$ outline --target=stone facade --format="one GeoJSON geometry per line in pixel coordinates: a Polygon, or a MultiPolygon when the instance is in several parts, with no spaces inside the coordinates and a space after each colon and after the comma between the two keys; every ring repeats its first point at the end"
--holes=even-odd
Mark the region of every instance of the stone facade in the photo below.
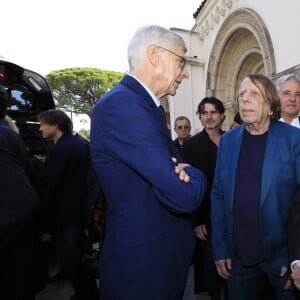
{"type": "Polygon", "coordinates": [[[170,126],[172,127],[174,119],[179,115],[184,115],[191,119],[193,134],[201,130],[201,125],[195,113],[198,104],[204,96],[214,96],[223,101],[226,109],[226,118],[223,125],[223,129],[228,130],[237,110],[237,104],[236,100],[240,82],[248,73],[263,73],[274,80],[283,74],[293,72],[300,74],[300,43],[298,37],[298,30],[300,26],[300,19],[297,15],[300,7],[300,0],[287,0],[283,2],[279,0],[266,1],[258,0],[205,0],[199,2],[199,7],[194,14],[195,24],[191,30],[171,28],[185,39],[188,49],[187,55],[188,59],[187,69],[190,75],[190,79],[183,82],[175,97],[169,97],[163,100],[165,108],[169,113],[170,126]]]}

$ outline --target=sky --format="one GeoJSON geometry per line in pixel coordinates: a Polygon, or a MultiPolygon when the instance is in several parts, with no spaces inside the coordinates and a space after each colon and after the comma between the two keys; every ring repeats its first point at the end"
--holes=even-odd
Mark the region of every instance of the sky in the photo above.
{"type": "Polygon", "coordinates": [[[184,1],[164,0],[77,0],[70,1],[64,0],[8,0],[0,2],[1,20],[2,24],[1,29],[0,57],[45,76],[52,71],[66,68],[79,67],[91,67],[114,71],[126,72],[128,68],[127,59],[127,48],[128,42],[138,27],[151,24],[157,24],[168,28],[173,27],[191,30],[195,22],[193,15],[203,0],[188,0],[184,1]]]}

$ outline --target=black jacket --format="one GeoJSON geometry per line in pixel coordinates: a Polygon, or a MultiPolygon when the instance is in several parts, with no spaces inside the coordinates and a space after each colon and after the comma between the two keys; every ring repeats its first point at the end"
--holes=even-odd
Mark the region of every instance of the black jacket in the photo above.
{"type": "MultiPolygon", "coordinates": [[[[183,148],[183,153],[185,161],[189,164],[201,170],[205,175],[207,179],[207,188],[204,196],[203,201],[199,208],[192,214],[192,219],[193,227],[195,227],[202,224],[206,224],[210,229],[210,194],[212,186],[213,181],[216,162],[218,148],[215,143],[212,142],[204,128],[201,132],[193,136],[184,143],[183,148]]],[[[224,130],[219,133],[223,134],[224,130]]]]}

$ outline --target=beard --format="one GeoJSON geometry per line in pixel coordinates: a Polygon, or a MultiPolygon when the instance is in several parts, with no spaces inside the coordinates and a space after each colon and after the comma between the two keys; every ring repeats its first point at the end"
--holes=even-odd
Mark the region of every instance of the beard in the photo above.
{"type": "Polygon", "coordinates": [[[221,125],[221,123],[204,123],[203,126],[208,129],[215,129],[220,127],[221,125]]]}

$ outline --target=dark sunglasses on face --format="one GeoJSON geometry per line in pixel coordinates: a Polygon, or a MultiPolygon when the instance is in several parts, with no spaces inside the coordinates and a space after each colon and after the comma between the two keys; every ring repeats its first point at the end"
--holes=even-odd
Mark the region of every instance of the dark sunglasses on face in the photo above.
{"type": "Polygon", "coordinates": [[[180,125],[175,128],[182,130],[183,129],[189,129],[190,127],[185,125],[183,126],[180,125]]]}

